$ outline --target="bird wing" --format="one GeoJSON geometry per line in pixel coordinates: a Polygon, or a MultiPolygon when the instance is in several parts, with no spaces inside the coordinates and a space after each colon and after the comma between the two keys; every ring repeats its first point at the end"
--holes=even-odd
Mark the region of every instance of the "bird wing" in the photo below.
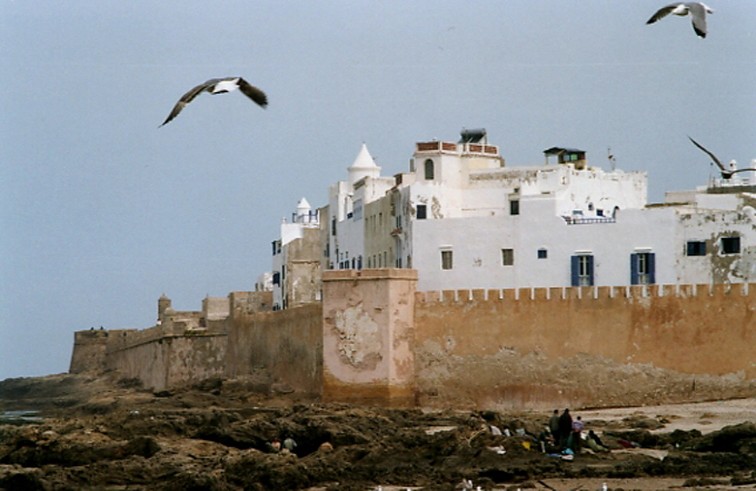
{"type": "Polygon", "coordinates": [[[239,76],[238,83],[239,89],[247,96],[260,106],[264,108],[266,107],[268,103],[266,94],[260,89],[250,84],[245,80],[239,76]]]}
{"type": "Polygon", "coordinates": [[[688,5],[688,6],[692,19],[692,25],[694,30],[698,36],[705,38],[707,33],[706,20],[706,8],[703,4],[699,3],[692,3],[688,5]]]}
{"type": "Polygon", "coordinates": [[[729,172],[715,155],[690,137],[688,137],[694,145],[700,149],[708,155],[720,169],[723,172],[729,172]]]}
{"type": "Polygon", "coordinates": [[[202,92],[207,90],[218,82],[220,79],[211,79],[196,86],[185,93],[174,106],[171,112],[166,119],[161,125],[162,126],[166,124],[176,117],[183,109],[187,105],[193,100],[202,92]]]}
{"type": "Polygon", "coordinates": [[[731,172],[733,174],[741,172],[745,172],[752,171],[756,172],[756,168],[743,168],[741,169],[737,169],[732,171],[728,171],[731,172]]]}
{"type": "Polygon", "coordinates": [[[676,3],[677,4],[671,4],[664,7],[658,10],[645,24],[650,24],[654,23],[672,13],[680,4],[676,3]]]}

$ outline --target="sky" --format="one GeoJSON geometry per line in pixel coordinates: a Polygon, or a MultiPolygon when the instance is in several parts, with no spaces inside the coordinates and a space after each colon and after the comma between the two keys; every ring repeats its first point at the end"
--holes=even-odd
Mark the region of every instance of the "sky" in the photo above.
{"type": "Polygon", "coordinates": [[[724,160],[746,164],[756,157],[756,5],[753,0],[712,0],[707,39],[696,37],[689,18],[671,16],[651,26],[644,23],[665,1],[554,0],[390,1],[341,0],[180,2],[85,0],[0,0],[0,70],[5,81],[0,92],[0,379],[67,372],[76,331],[91,328],[148,328],[155,324],[158,297],[165,292],[177,310],[200,310],[202,298],[253,289],[258,276],[271,268],[270,243],[278,237],[281,217],[290,216],[302,196],[315,207],[326,205],[328,185],[347,178],[346,171],[364,142],[386,176],[407,170],[415,142],[436,139],[456,141],[462,128],[487,128],[490,143],[499,145],[508,166],[542,164],[544,148],[559,146],[584,149],[591,165],[609,169],[608,148],[615,155],[617,168],[648,173],[650,202],[662,202],[665,191],[703,186],[713,174],[709,160],[686,139],[689,134],[724,160]],[[263,110],[239,93],[199,96],[170,124],[158,129],[182,93],[209,78],[239,75],[268,93],[269,107],[263,110]]]}

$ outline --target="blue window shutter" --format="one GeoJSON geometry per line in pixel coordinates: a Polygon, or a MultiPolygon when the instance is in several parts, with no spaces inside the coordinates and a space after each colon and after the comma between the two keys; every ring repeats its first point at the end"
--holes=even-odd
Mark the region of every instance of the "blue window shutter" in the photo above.
{"type": "Polygon", "coordinates": [[[649,284],[655,284],[655,253],[648,253],[648,272],[649,284]]]}
{"type": "Polygon", "coordinates": [[[639,282],[639,256],[636,252],[630,255],[630,267],[631,285],[637,285],[639,282]]]}
{"type": "Polygon", "coordinates": [[[579,286],[579,256],[571,256],[571,286],[579,286]]]}
{"type": "Polygon", "coordinates": [[[589,285],[593,286],[594,284],[594,258],[591,254],[587,257],[588,265],[587,263],[588,268],[589,280],[589,285]]]}

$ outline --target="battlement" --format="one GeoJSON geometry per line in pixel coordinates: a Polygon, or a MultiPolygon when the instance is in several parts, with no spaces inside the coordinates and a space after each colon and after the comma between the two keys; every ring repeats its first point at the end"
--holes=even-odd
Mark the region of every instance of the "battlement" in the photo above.
{"type": "Polygon", "coordinates": [[[502,302],[564,300],[586,301],[604,299],[622,299],[630,301],[655,297],[693,298],[705,296],[715,296],[724,297],[734,295],[747,296],[756,296],[756,288],[751,287],[749,283],[740,284],[716,284],[712,285],[698,284],[683,285],[679,284],[671,285],[658,284],[654,285],[574,287],[540,287],[505,289],[474,289],[427,291],[415,292],[415,300],[421,304],[457,304],[469,302],[502,302]]]}
{"type": "Polygon", "coordinates": [[[491,407],[504,404],[585,405],[640,403],[648,399],[693,400],[720,395],[749,393],[756,385],[756,367],[753,363],[754,328],[752,320],[756,305],[754,284],[657,284],[653,285],[416,291],[417,270],[387,267],[380,269],[326,271],[323,275],[323,301],[274,313],[260,308],[272,298],[245,292],[232,292],[228,301],[204,302],[201,312],[174,312],[162,296],[162,315],[156,326],[141,330],[90,330],[77,332],[70,371],[113,370],[125,377],[138,377],[146,387],[161,389],[217,376],[243,376],[264,367],[278,380],[327,400],[399,405],[460,403],[491,407]],[[222,314],[208,321],[205,310],[222,314]],[[553,376],[566,370],[572,374],[566,378],[553,376]],[[684,389],[696,381],[697,391],[684,389]],[[620,385],[614,383],[616,377],[626,377],[620,385]]]}

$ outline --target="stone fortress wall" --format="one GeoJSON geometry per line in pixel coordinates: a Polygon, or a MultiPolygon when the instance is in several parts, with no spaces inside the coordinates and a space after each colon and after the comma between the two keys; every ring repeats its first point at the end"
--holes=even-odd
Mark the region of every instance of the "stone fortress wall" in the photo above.
{"type": "Polygon", "coordinates": [[[756,395],[756,285],[661,285],[614,288],[602,287],[416,292],[417,273],[409,268],[324,271],[322,302],[271,313],[269,292],[233,292],[225,302],[213,301],[215,311],[228,314],[211,320],[205,305],[199,313],[168,318],[163,308],[163,323],[146,330],[77,331],[70,371],[113,370],[123,377],[139,377],[146,387],[159,390],[214,377],[242,378],[265,372],[274,383],[327,400],[370,404],[512,408],[592,407],[703,400],[756,395]]]}

